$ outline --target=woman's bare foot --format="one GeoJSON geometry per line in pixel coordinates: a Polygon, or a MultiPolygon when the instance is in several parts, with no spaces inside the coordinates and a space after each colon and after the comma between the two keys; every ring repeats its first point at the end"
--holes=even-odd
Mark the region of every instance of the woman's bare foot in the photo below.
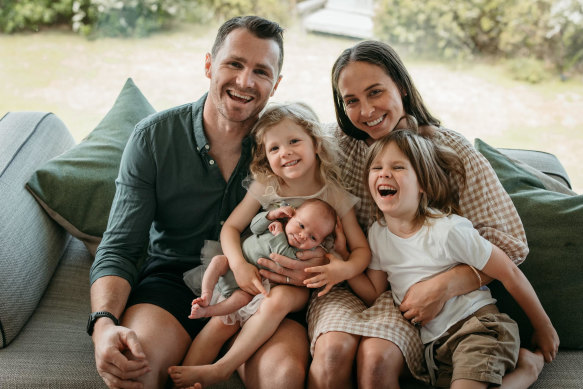
{"type": "Polygon", "coordinates": [[[198,366],[173,366],[169,367],[168,372],[176,387],[179,388],[203,388],[208,386],[225,380],[228,378],[221,369],[213,365],[202,365],[198,366]]]}
{"type": "Polygon", "coordinates": [[[191,314],[187,318],[194,319],[205,317],[209,317],[213,315],[210,312],[210,308],[206,306],[201,306],[198,304],[194,304],[191,308],[191,314]]]}

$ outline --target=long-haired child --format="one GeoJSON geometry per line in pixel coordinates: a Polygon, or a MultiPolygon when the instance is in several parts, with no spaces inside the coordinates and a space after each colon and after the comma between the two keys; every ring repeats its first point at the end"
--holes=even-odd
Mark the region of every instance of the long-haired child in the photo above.
{"type": "MultiPolygon", "coordinates": [[[[534,342],[540,350],[538,356],[549,362],[556,356],[559,343],[558,336],[528,280],[504,252],[479,235],[469,220],[454,213],[458,210],[457,189],[452,189],[450,176],[464,173],[463,166],[453,151],[438,144],[438,139],[428,139],[408,130],[396,130],[371,145],[366,162],[368,189],[378,208],[377,221],[369,228],[368,237],[372,253],[372,260],[366,273],[349,280],[350,286],[367,304],[371,304],[390,285],[395,303],[400,304],[410,286],[461,263],[465,263],[496,279],[500,280],[528,316],[534,328],[534,342]]],[[[517,324],[505,314],[499,312],[488,289],[483,287],[472,292],[448,300],[439,314],[428,322],[417,322],[414,317],[410,323],[420,328],[421,339],[426,346],[426,360],[433,385],[443,387],[485,388],[489,385],[500,385],[505,374],[515,368],[520,345],[517,324]]],[[[528,377],[513,377],[523,380],[523,386],[529,386],[528,377]]]]}

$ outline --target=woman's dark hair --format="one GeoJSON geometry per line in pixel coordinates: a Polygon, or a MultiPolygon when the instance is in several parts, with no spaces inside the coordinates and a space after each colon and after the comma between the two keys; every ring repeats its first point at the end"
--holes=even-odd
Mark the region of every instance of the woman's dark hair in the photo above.
{"type": "Polygon", "coordinates": [[[250,16],[240,16],[232,18],[223,23],[219,29],[212,48],[211,53],[214,57],[222,46],[229,33],[238,28],[244,28],[260,39],[271,39],[275,41],[279,47],[278,74],[280,74],[282,68],[284,55],[283,40],[283,28],[277,23],[258,16],[248,15],[250,16]]]}
{"type": "Polygon", "coordinates": [[[369,135],[354,126],[346,114],[343,100],[339,90],[338,82],[341,71],[349,64],[353,62],[366,62],[380,67],[393,81],[401,92],[403,106],[406,114],[414,117],[419,126],[429,125],[440,126],[440,121],[431,114],[425,105],[406,68],[395,50],[387,44],[379,41],[363,41],[350,48],[346,49],[337,59],[332,69],[332,79],[333,97],[338,125],[347,135],[360,140],[368,139],[369,135]]]}

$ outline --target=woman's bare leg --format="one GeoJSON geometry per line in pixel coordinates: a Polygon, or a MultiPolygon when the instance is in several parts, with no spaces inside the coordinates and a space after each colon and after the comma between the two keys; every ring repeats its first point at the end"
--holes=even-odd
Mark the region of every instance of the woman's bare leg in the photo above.
{"type": "Polygon", "coordinates": [[[353,385],[353,365],[361,338],[360,336],[341,332],[329,332],[319,336],[316,341],[313,359],[311,364],[308,376],[308,388],[312,389],[327,388],[351,388],[353,385]]]}
{"type": "Polygon", "coordinates": [[[247,388],[262,389],[282,388],[291,389],[304,389],[309,357],[309,344],[306,328],[297,322],[286,318],[282,322],[272,337],[246,362],[238,368],[239,375],[247,388]]]}
{"type": "Polygon", "coordinates": [[[396,389],[400,388],[399,383],[399,378],[406,370],[406,365],[404,356],[398,346],[392,342],[379,338],[363,337],[360,343],[357,354],[357,379],[359,388],[385,388],[396,389]]]}

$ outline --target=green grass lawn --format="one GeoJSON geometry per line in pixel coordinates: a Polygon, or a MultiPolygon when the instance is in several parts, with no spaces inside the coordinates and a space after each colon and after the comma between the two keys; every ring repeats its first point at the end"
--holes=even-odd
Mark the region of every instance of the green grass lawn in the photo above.
{"type": "MultiPolygon", "coordinates": [[[[174,30],[144,39],[103,39],[91,41],[67,31],[51,30],[34,34],[0,35],[0,112],[23,110],[52,111],[60,117],[79,141],[93,129],[112,105],[126,78],[131,77],[156,109],[160,110],[196,99],[208,89],[208,80],[204,75],[204,56],[213,43],[216,26],[183,26],[174,30]]],[[[480,138],[494,146],[543,150],[556,154],[564,165],[578,193],[583,193],[583,170],[579,167],[583,161],[583,84],[581,77],[564,82],[551,79],[535,86],[511,80],[503,66],[480,62],[450,64],[404,57],[405,62],[429,107],[445,126],[461,132],[469,139],[480,138]]],[[[313,106],[322,121],[334,121],[330,82],[330,70],[335,59],[343,49],[354,44],[354,40],[305,33],[298,25],[286,28],[284,78],[274,97],[276,101],[302,100],[313,106]]]]}

